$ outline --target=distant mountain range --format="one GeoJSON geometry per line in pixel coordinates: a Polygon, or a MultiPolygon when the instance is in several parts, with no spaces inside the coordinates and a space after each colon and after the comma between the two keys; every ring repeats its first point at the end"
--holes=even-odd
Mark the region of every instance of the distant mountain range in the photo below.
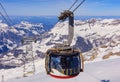
{"type": "MultiPolygon", "coordinates": [[[[50,31],[46,32],[45,31],[43,26],[40,22],[40,24],[33,24],[28,22],[22,21],[20,24],[14,25],[14,28],[9,28],[6,24],[1,22],[0,25],[1,29],[0,30],[3,31],[5,37],[3,38],[1,36],[1,44],[0,47],[1,53],[3,49],[8,50],[10,52],[2,53],[3,58],[0,59],[0,61],[6,60],[5,61],[0,63],[4,65],[17,66],[19,66],[23,64],[23,62],[21,60],[24,53],[25,55],[26,48],[25,50],[25,45],[19,45],[21,42],[21,38],[26,35],[27,36],[37,36],[35,35],[42,36],[40,35],[44,33],[45,35],[43,38],[38,40],[37,43],[33,43],[33,50],[35,58],[36,59],[38,59],[38,57],[43,58],[44,58],[46,50],[56,45],[54,44],[57,43],[61,43],[66,39],[68,31],[68,21],[62,22],[58,22],[50,31]],[[5,42],[6,43],[2,43],[2,41],[4,38],[5,42]],[[5,63],[8,59],[10,61],[6,63],[5,63]],[[11,65],[8,63],[13,62],[11,65]],[[16,63],[15,62],[15,61],[20,61],[16,63]],[[8,37],[12,35],[12,39],[11,37],[8,37]]],[[[79,48],[83,53],[84,59],[86,61],[88,61],[101,60],[111,58],[109,57],[114,56],[115,57],[120,56],[120,28],[120,20],[118,19],[90,19],[88,20],[83,20],[85,21],[79,20],[75,20],[75,24],[74,31],[75,29],[74,36],[71,47],[72,46],[79,48]]]]}
{"type": "Polygon", "coordinates": [[[15,25],[10,27],[6,24],[1,21],[0,24],[0,32],[1,30],[0,37],[0,54],[3,54],[11,50],[12,50],[20,45],[21,43],[22,38],[26,36],[27,37],[31,36],[35,36],[36,34],[36,36],[41,34],[45,32],[44,28],[42,23],[37,24],[33,24],[25,21],[21,21],[21,23],[15,25]]]}

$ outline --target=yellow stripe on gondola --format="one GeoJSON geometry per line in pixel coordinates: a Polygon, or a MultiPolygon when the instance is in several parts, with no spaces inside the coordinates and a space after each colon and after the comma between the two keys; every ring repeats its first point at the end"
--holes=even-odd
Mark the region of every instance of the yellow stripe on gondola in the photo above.
{"type": "Polygon", "coordinates": [[[70,69],[70,75],[74,74],[72,73],[72,69],[70,69]]]}
{"type": "Polygon", "coordinates": [[[68,69],[66,69],[66,75],[68,75],[68,69]]]}
{"type": "Polygon", "coordinates": [[[63,70],[62,68],[61,73],[64,74],[64,69],[63,70]]]}

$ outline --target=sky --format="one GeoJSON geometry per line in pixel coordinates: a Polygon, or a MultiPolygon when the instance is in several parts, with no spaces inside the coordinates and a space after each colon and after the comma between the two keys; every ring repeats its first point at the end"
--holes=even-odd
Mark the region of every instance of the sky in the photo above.
{"type": "MultiPolygon", "coordinates": [[[[52,15],[59,15],[61,11],[66,10],[70,7],[75,0],[0,0],[9,15],[26,16],[37,16],[46,15],[44,16],[49,15],[49,16],[52,15]]],[[[120,16],[120,0],[87,0],[75,11],[75,15],[92,16],[120,16]]],[[[73,9],[75,8],[75,6],[81,2],[81,0],[78,0],[78,3],[76,4],[73,9]]],[[[1,8],[0,10],[1,12],[1,8]]]]}

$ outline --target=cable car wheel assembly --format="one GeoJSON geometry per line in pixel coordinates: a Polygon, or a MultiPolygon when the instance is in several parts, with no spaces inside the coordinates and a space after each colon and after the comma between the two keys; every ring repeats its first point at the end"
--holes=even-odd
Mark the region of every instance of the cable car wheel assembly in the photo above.
{"type": "Polygon", "coordinates": [[[51,76],[53,77],[60,78],[71,78],[76,76],[81,72],[83,72],[84,68],[84,59],[83,59],[81,51],[77,49],[70,46],[71,45],[74,33],[74,11],[76,11],[78,7],[80,7],[85,0],[82,0],[80,4],[72,11],[70,11],[70,10],[75,4],[78,0],[76,0],[69,9],[69,10],[66,10],[63,12],[61,14],[58,18],[59,18],[59,21],[63,21],[67,19],[68,18],[69,18],[69,22],[68,37],[68,42],[65,44],[61,44],[57,45],[53,48],[47,50],[45,58],[45,65],[46,73],[51,76]]]}

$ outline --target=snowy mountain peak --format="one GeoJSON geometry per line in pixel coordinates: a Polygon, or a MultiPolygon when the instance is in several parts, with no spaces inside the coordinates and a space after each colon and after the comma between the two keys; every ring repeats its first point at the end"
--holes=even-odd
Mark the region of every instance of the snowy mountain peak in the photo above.
{"type": "Polygon", "coordinates": [[[16,26],[16,27],[27,28],[38,27],[43,28],[43,27],[42,23],[38,24],[33,24],[29,22],[25,21],[21,21],[21,23],[17,25],[16,26]]]}
{"type": "Polygon", "coordinates": [[[0,29],[1,33],[3,30],[5,33],[8,28],[8,25],[2,22],[2,20],[0,20],[0,29]]]}

